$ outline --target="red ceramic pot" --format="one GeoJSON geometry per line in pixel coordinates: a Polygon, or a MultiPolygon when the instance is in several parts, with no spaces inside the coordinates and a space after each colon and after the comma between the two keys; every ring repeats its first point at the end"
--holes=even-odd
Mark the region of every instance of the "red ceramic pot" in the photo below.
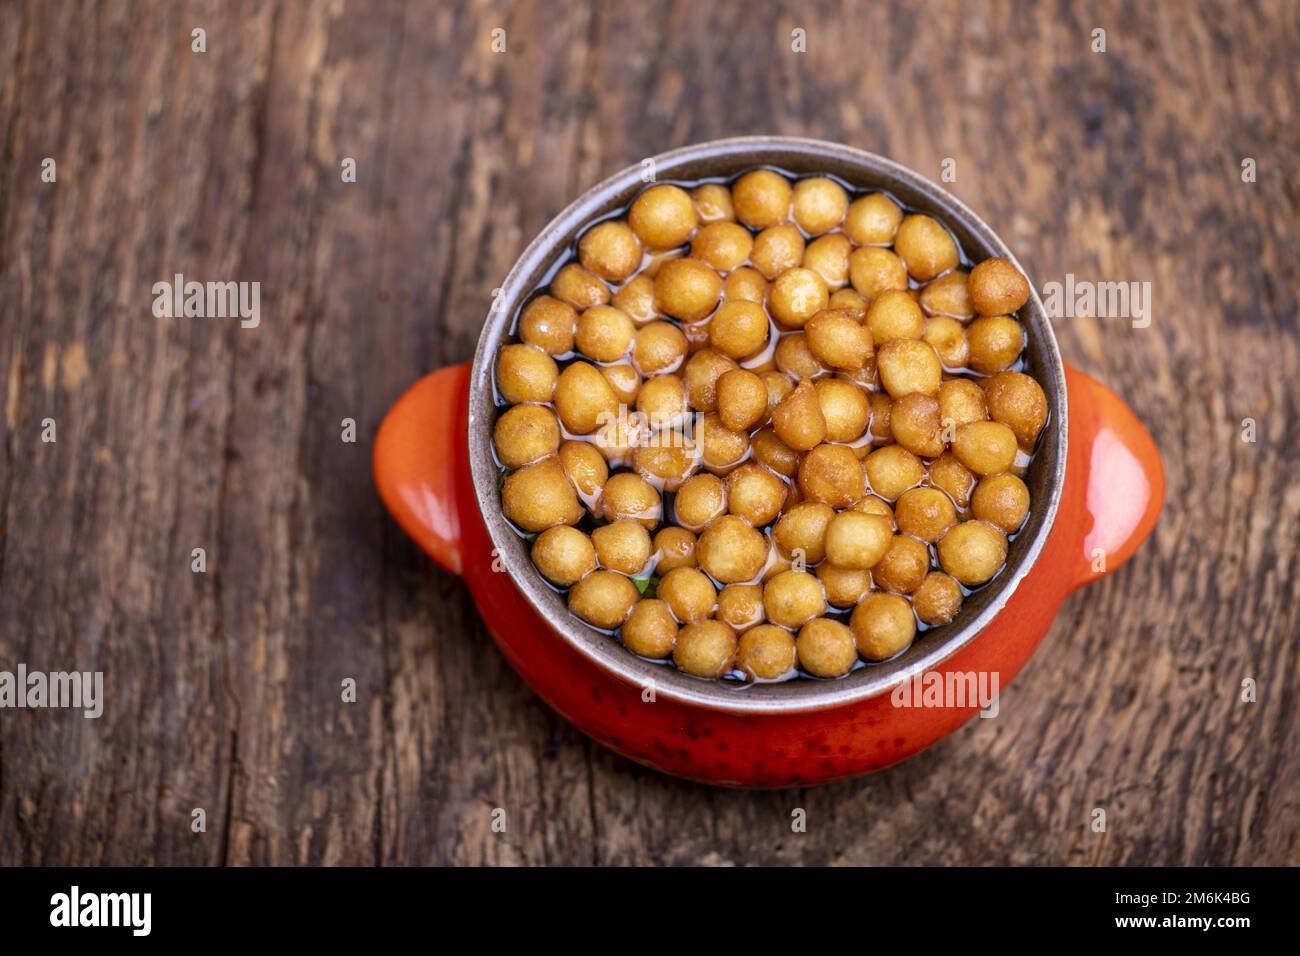
{"type": "MultiPolygon", "coordinates": [[[[1158,452],[1134,414],[1116,395],[1088,376],[1063,366],[1047,315],[1036,293],[1019,314],[1027,331],[1026,370],[1042,383],[1052,411],[1026,479],[1034,501],[1030,519],[1011,544],[1007,566],[993,582],[971,595],[955,623],[922,633],[909,649],[890,662],[861,668],[838,680],[749,685],[700,680],[628,653],[616,640],[579,622],[533,568],[525,544],[501,515],[491,443],[494,357],[525,300],[569,254],[585,225],[627,205],[644,185],[640,163],[593,188],[557,217],[528,248],[508,276],[485,325],[474,362],[443,369],[421,379],[395,403],[380,428],[373,452],[374,475],[382,500],[404,530],[444,568],[463,577],[502,652],[534,691],[581,730],[628,758],[676,775],[718,785],[753,787],[807,785],[884,768],[927,747],[971,719],[981,704],[971,699],[925,706],[896,690],[958,675],[1004,689],[1038,646],[1066,595],[1126,562],[1152,530],[1163,500],[1164,478],[1158,452]]],[[[655,158],[657,181],[727,178],[756,165],[771,165],[795,175],[826,171],[859,188],[886,188],[908,207],[935,215],[948,225],[973,261],[995,254],[1015,259],[990,228],[950,194],[909,170],[871,154],[828,143],[775,136],[709,142],[655,158]]]]}

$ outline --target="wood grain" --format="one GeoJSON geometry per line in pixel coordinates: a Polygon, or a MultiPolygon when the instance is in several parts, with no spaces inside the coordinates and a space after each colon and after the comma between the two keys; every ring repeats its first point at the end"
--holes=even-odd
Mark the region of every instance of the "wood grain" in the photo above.
{"type": "Polygon", "coordinates": [[[109,704],[98,721],[64,711],[0,710],[0,864],[1300,863],[1300,585],[1294,559],[1300,528],[1299,262],[1300,5],[1280,0],[1225,9],[1212,3],[625,4],[111,3],[0,2],[0,366],[5,377],[0,490],[0,668],[104,670],[109,704]],[[1144,418],[1165,455],[1170,495],[1158,532],[1130,565],[1069,601],[1036,658],[1002,699],[1002,708],[902,766],[864,780],[784,793],[720,792],[661,777],[594,746],[536,700],[492,647],[461,583],[435,569],[381,512],[369,478],[368,442],[388,405],[423,371],[470,356],[492,291],[529,238],[582,187],[631,162],[691,141],[760,131],[814,136],[879,151],[938,180],[944,159],[956,160],[954,191],[1001,231],[1041,285],[1064,278],[1152,282],[1151,327],[1095,318],[1062,319],[1057,330],[1066,359],[1112,385],[1144,418]],[[261,282],[262,323],[152,317],[151,284],[178,271],[192,278],[261,282]],[[1258,703],[1240,702],[1242,678],[1258,681],[1258,703]],[[507,53],[490,52],[493,28],[507,29],[507,53]],[[807,833],[791,833],[792,809],[807,810],[807,833]],[[195,547],[207,549],[207,574],[189,569],[195,547]],[[342,419],[356,419],[359,441],[341,442],[342,419]],[[1242,158],[1257,160],[1258,182],[1241,181],[1242,158]],[[793,29],[807,30],[807,54],[790,51],[793,29]],[[40,181],[43,158],[57,160],[57,183],[40,181]],[[1088,828],[1094,807],[1108,813],[1104,835],[1088,828]],[[207,53],[191,52],[193,28],[206,29],[207,53]],[[192,809],[206,810],[207,832],[191,833],[192,809]],[[1107,30],[1106,53],[1089,50],[1095,27],[1107,30]],[[57,443],[40,441],[43,419],[57,421],[57,443]],[[357,703],[340,701],[344,679],[356,680],[357,703]],[[1257,422],[1258,441],[1242,442],[1242,419],[1257,422]],[[356,160],[357,182],[342,182],[343,158],[356,160]],[[506,810],[506,832],[493,832],[492,810],[506,810]]]}

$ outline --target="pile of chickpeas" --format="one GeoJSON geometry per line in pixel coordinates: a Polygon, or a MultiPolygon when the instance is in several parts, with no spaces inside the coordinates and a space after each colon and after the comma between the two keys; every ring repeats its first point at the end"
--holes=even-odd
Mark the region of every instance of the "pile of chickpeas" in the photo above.
{"type": "Polygon", "coordinates": [[[1027,279],[1007,260],[993,257],[969,268],[952,234],[936,218],[909,212],[883,191],[856,195],[826,175],[798,179],[761,167],[726,183],[651,184],[620,217],[596,222],[580,237],[575,254],[522,309],[495,366],[500,415],[494,429],[504,515],[530,540],[532,561],[580,619],[621,639],[629,651],[700,677],[771,681],[803,676],[832,679],[904,652],[919,630],[952,622],[968,594],[997,576],[1031,506],[1024,473],[1049,413],[1044,391],[1020,366],[1026,335],[1015,314],[1031,294],[1027,279]]]}

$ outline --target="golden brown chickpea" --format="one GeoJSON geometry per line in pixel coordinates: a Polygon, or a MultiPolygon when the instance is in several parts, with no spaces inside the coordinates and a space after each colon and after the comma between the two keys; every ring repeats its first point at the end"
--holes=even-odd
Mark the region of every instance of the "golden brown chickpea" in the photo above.
{"type": "Polygon", "coordinates": [[[760,305],[744,300],[724,301],[709,322],[708,333],[711,346],[718,352],[736,360],[744,359],[757,353],[767,344],[769,332],[768,317],[760,305]]]}
{"type": "Polygon", "coordinates": [[[799,266],[805,251],[805,239],[795,226],[787,224],[774,226],[765,229],[756,236],[750,255],[751,264],[767,280],[773,280],[790,269],[799,266]]]}
{"type": "Polygon", "coordinates": [[[556,452],[560,444],[560,430],[554,415],[548,408],[535,405],[517,405],[508,409],[498,418],[494,430],[494,442],[498,457],[506,468],[517,468],[556,452]]]}
{"type": "Polygon", "coordinates": [[[853,288],[869,302],[884,291],[906,290],[908,286],[907,272],[902,260],[890,250],[874,246],[864,246],[856,249],[851,253],[849,261],[849,276],[853,288]]]}
{"type": "Polygon", "coordinates": [[[628,223],[642,243],[651,249],[668,249],[680,246],[689,240],[697,225],[696,211],[689,195],[679,187],[668,184],[654,185],[641,193],[633,203],[628,214],[628,223]]]}
{"type": "Polygon", "coordinates": [[[969,347],[964,326],[956,320],[945,316],[939,316],[926,319],[922,338],[932,346],[945,369],[956,370],[965,368],[969,360],[969,347]]]}
{"type": "Polygon", "coordinates": [[[803,381],[772,410],[772,422],[775,433],[787,446],[796,451],[808,451],[822,442],[826,434],[826,423],[818,402],[815,390],[811,382],[803,381]]]}
{"type": "Polygon", "coordinates": [[[595,306],[608,303],[610,298],[610,289],[600,278],[576,263],[570,263],[562,268],[552,281],[550,291],[553,296],[569,304],[580,312],[595,306]]]}
{"type": "Polygon", "coordinates": [[[1014,313],[1026,303],[1030,294],[1029,283],[1023,274],[1006,258],[994,257],[984,260],[971,270],[968,285],[970,299],[976,311],[983,316],[997,316],[1014,313]]]}
{"type": "Polygon", "coordinates": [[[709,223],[722,220],[735,220],[730,190],[724,185],[716,183],[709,183],[698,186],[692,193],[692,199],[700,222],[709,223]]]}
{"type": "Polygon", "coordinates": [[[826,440],[830,442],[843,443],[853,442],[860,438],[866,430],[870,412],[869,399],[863,390],[848,382],[838,379],[824,379],[814,384],[819,406],[826,421],[826,440]]]}
{"type": "Polygon", "coordinates": [[[629,463],[634,457],[644,438],[649,432],[637,416],[627,415],[617,415],[605,419],[592,435],[592,443],[613,467],[621,467],[629,463]]]}
{"type": "Polygon", "coordinates": [[[636,330],[633,321],[619,310],[611,306],[595,306],[584,311],[579,318],[576,335],[577,348],[585,355],[599,362],[613,362],[626,357],[636,330]]]}
{"type": "Polygon", "coordinates": [[[534,564],[547,580],[558,587],[565,588],[570,587],[596,568],[596,553],[591,541],[581,531],[566,525],[559,525],[541,532],[532,544],[531,555],[534,564]]]}
{"type": "Polygon", "coordinates": [[[549,403],[555,395],[558,375],[557,367],[550,355],[531,345],[511,344],[501,348],[497,366],[497,386],[502,397],[512,404],[529,403],[549,403]]]}
{"type": "Polygon", "coordinates": [[[793,190],[793,218],[802,230],[809,235],[819,235],[837,227],[843,221],[849,202],[847,192],[839,185],[827,177],[812,177],[797,181],[793,190]]]}
{"type": "Polygon", "coordinates": [[[599,370],[621,404],[630,406],[634,404],[640,389],[642,380],[637,370],[627,363],[600,366],[599,370]]]}
{"type": "Polygon", "coordinates": [[[652,429],[670,428],[680,423],[687,411],[687,394],[685,386],[680,378],[670,373],[666,373],[646,380],[639,392],[636,405],[637,410],[647,417],[652,429]]]}
{"type": "Polygon", "coordinates": [[[948,531],[938,546],[938,557],[942,569],[968,588],[981,585],[990,580],[1005,563],[1007,554],[1007,539],[1000,530],[985,521],[970,520],[958,524],[948,531]]]}
{"type": "Polygon", "coordinates": [[[735,431],[746,431],[762,420],[767,412],[768,392],[763,380],[755,373],[742,369],[733,369],[719,378],[717,388],[718,414],[723,424],[729,429],[735,431]]]}
{"type": "Polygon", "coordinates": [[[970,324],[967,331],[970,352],[969,367],[982,374],[992,374],[1007,369],[1016,362],[1024,348],[1024,337],[1023,330],[1017,321],[1007,316],[981,317],[970,324]]]}
{"type": "Polygon", "coordinates": [[[852,288],[841,288],[832,295],[828,304],[828,308],[841,309],[846,309],[864,317],[869,304],[862,295],[852,288]]]}
{"type": "Polygon", "coordinates": [[[823,364],[833,368],[851,371],[862,369],[873,352],[872,334],[850,311],[825,309],[810,317],[805,326],[805,334],[809,350],[823,364]]]}
{"type": "Polygon", "coordinates": [[[892,243],[903,216],[902,209],[887,196],[881,193],[873,193],[855,200],[847,209],[844,224],[844,231],[855,244],[865,246],[882,245],[892,243]]]}
{"type": "Polygon", "coordinates": [[[879,564],[889,550],[894,537],[891,520],[882,515],[849,510],[837,514],[827,529],[825,543],[827,560],[833,565],[844,569],[864,571],[869,570],[879,564]]]}
{"type": "Polygon", "coordinates": [[[959,426],[956,431],[956,437],[952,444],[952,451],[959,461],[975,474],[981,477],[1009,470],[1015,461],[1017,449],[1016,437],[1009,427],[998,422],[980,421],[959,426]]]}
{"type": "Polygon", "coordinates": [[[642,273],[635,276],[622,286],[613,296],[611,304],[625,313],[639,325],[650,321],[659,315],[654,300],[654,281],[651,276],[642,273]]]}
{"type": "Polygon", "coordinates": [[[717,407],[716,389],[718,380],[727,372],[738,367],[735,361],[728,357],[711,349],[703,349],[691,355],[683,369],[682,376],[687,388],[691,406],[698,411],[706,413],[715,411],[717,407]]]}
{"type": "Polygon", "coordinates": [[[635,521],[621,520],[595,528],[592,534],[591,539],[602,567],[633,577],[639,576],[645,572],[651,556],[651,539],[645,527],[635,521]]]}
{"type": "Polygon", "coordinates": [[[684,624],[703,620],[712,615],[716,601],[716,589],[706,574],[696,568],[682,567],[670,571],[660,579],[657,589],[657,596],[668,604],[676,618],[684,624]]]}
{"type": "Polygon", "coordinates": [[[531,300],[521,313],[518,329],[519,338],[525,343],[536,347],[552,356],[564,355],[573,350],[577,320],[577,312],[572,306],[548,295],[541,295],[531,300]]]}
{"type": "Polygon", "coordinates": [[[872,584],[870,571],[840,568],[828,562],[823,562],[816,567],[816,575],[826,591],[828,604],[839,609],[853,607],[870,592],[872,584]]]}
{"type": "Polygon", "coordinates": [[[790,212],[792,193],[791,185],[781,176],[771,170],[759,169],[745,174],[736,181],[732,188],[732,200],[735,213],[738,220],[753,229],[763,229],[788,220],[790,212]]]}
{"type": "Polygon", "coordinates": [[[655,535],[652,543],[655,559],[655,573],[661,576],[678,567],[695,567],[697,563],[695,558],[696,538],[692,532],[682,527],[667,526],[660,529],[655,535]]]}
{"type": "Polygon", "coordinates": [[[794,629],[823,614],[826,608],[824,589],[820,581],[812,574],[805,571],[787,570],[779,573],[767,581],[764,587],[764,607],[768,620],[777,625],[794,629]]]}
{"type": "Polygon", "coordinates": [[[889,445],[871,452],[863,461],[863,467],[872,491],[887,501],[895,501],[908,489],[918,484],[926,474],[925,466],[916,455],[899,445],[889,445]]]}
{"type": "Polygon", "coordinates": [[[571,364],[561,373],[554,387],[554,402],[561,421],[569,433],[576,435],[592,434],[598,427],[617,415],[618,398],[601,372],[588,363],[579,361],[571,364]]]}
{"type": "Polygon", "coordinates": [[[658,525],[662,512],[662,502],[658,491],[641,476],[630,472],[623,472],[611,476],[604,485],[601,501],[601,514],[610,521],[625,519],[635,520],[651,531],[658,525]]]}
{"type": "Polygon", "coordinates": [[[798,659],[803,669],[813,676],[823,678],[836,678],[847,674],[858,660],[854,636],[851,630],[843,624],[827,618],[820,618],[809,622],[800,629],[796,643],[798,659]]]}
{"type": "Polygon", "coordinates": [[[715,412],[705,416],[696,427],[696,438],[700,446],[700,455],[706,468],[710,468],[716,471],[726,471],[734,465],[744,460],[749,453],[749,436],[743,432],[733,431],[722,423],[722,419],[715,412]]]}
{"type": "Polygon", "coordinates": [[[697,559],[699,566],[715,580],[723,584],[737,584],[757,580],[768,558],[768,545],[765,536],[736,515],[725,515],[713,521],[702,533],[697,544],[697,559]]]}
{"type": "Polygon", "coordinates": [[[736,665],[751,680],[773,681],[786,676],[793,670],[796,662],[796,649],[794,637],[787,631],[774,625],[766,624],[750,629],[740,637],[736,665]]]}
{"type": "Polygon", "coordinates": [[[675,371],[685,360],[688,349],[686,338],[678,327],[667,321],[652,321],[636,332],[632,351],[633,359],[641,373],[647,375],[675,371]]]}
{"type": "Polygon", "coordinates": [[[950,453],[950,451],[931,462],[928,469],[929,481],[932,486],[944,492],[954,503],[957,508],[964,511],[969,507],[971,493],[976,482],[975,476],[950,453]]]}
{"type": "Polygon", "coordinates": [[[882,515],[890,520],[891,529],[896,528],[893,508],[881,498],[875,495],[869,494],[853,506],[853,510],[868,514],[882,515]]]}
{"type": "Polygon", "coordinates": [[[764,428],[755,434],[752,440],[752,446],[755,459],[778,474],[788,478],[795,477],[800,459],[800,455],[784,443],[771,428],[764,428]]]}
{"type": "Polygon", "coordinates": [[[891,397],[896,400],[907,394],[919,392],[928,395],[937,395],[941,383],[942,369],[934,349],[926,342],[916,339],[895,339],[880,346],[876,353],[876,361],[882,384],[891,397]]]}
{"type": "Polygon", "coordinates": [[[894,240],[894,250],[906,264],[908,273],[918,281],[926,282],[959,265],[959,255],[956,243],[944,226],[930,216],[919,214],[905,216],[900,224],[894,240]]]}
{"type": "Polygon", "coordinates": [[[762,603],[762,586],[755,584],[733,584],[723,588],[718,596],[716,618],[739,632],[743,632],[762,623],[764,619],[764,611],[762,603]]]}
{"type": "Polygon", "coordinates": [[[891,432],[897,443],[919,457],[933,458],[943,453],[945,445],[942,435],[940,407],[938,400],[930,395],[914,392],[903,396],[894,402],[891,409],[891,432]]]}
{"type": "Polygon", "coordinates": [[[582,516],[583,509],[557,458],[549,457],[513,472],[506,477],[501,492],[502,510],[506,517],[525,532],[539,532],[556,525],[576,523],[582,516]]]}
{"type": "Polygon", "coordinates": [[[923,623],[933,626],[949,623],[957,614],[963,602],[963,593],[957,581],[945,573],[936,571],[928,574],[920,586],[912,595],[912,606],[916,615],[923,623]]]}
{"type": "Polygon", "coordinates": [[[749,259],[754,243],[753,236],[742,226],[734,222],[718,221],[705,226],[697,232],[691,246],[691,256],[704,262],[718,272],[725,274],[744,265],[749,259]]]}
{"type": "Polygon", "coordinates": [[[787,487],[781,479],[763,466],[753,462],[746,462],[730,472],[725,479],[727,503],[731,514],[742,518],[755,528],[763,527],[775,519],[780,512],[786,496],[787,487]]]}
{"type": "Polygon", "coordinates": [[[830,290],[842,290],[848,281],[848,263],[853,244],[841,233],[823,235],[807,245],[800,265],[819,274],[830,290]]]}
{"type": "Polygon", "coordinates": [[[800,560],[806,566],[819,564],[825,557],[825,538],[827,527],[836,516],[834,510],[824,502],[806,501],[792,506],[779,518],[772,530],[772,537],[783,556],[800,560]]]}
{"type": "Polygon", "coordinates": [[[988,382],[984,391],[989,417],[1008,426],[1014,432],[1021,448],[1032,449],[1047,419],[1047,399],[1039,383],[1031,377],[1021,372],[1003,371],[993,376],[988,382]]]}
{"type": "Polygon", "coordinates": [[[971,319],[976,314],[968,291],[968,274],[960,270],[954,270],[931,281],[921,291],[919,299],[920,304],[927,314],[933,316],[943,316],[964,321],[971,319]]]}
{"type": "Polygon", "coordinates": [[[597,570],[588,574],[569,591],[569,609],[592,626],[610,631],[617,629],[624,623],[640,596],[635,586],[626,576],[613,571],[597,570]]]}
{"type": "Polygon", "coordinates": [[[878,662],[890,659],[910,645],[915,636],[916,622],[910,606],[906,600],[898,595],[874,593],[869,595],[855,608],[850,621],[858,652],[865,659],[878,662]]]}
{"type": "Polygon", "coordinates": [[[701,260],[689,258],[677,258],[664,263],[656,274],[655,283],[656,305],[663,313],[686,322],[697,322],[711,314],[719,301],[723,282],[716,272],[701,260]]]}
{"type": "Polygon", "coordinates": [[[712,678],[722,677],[732,670],[737,648],[737,639],[734,631],[723,623],[713,620],[706,620],[687,625],[679,632],[673,654],[673,660],[678,669],[697,677],[712,678]]]}
{"type": "MultiPolygon", "coordinates": [[[[970,379],[956,378],[942,381],[939,391],[940,416],[945,427],[951,426],[955,428],[968,423],[988,419],[984,390],[970,379]]],[[[956,437],[954,432],[950,437],[956,437]]]]}
{"type": "Polygon", "coordinates": [[[724,483],[717,476],[702,473],[693,476],[683,483],[677,491],[674,503],[674,510],[678,523],[685,528],[695,531],[702,529],[726,510],[726,496],[724,483]]]}
{"type": "Polygon", "coordinates": [[[952,502],[943,491],[934,488],[918,487],[904,492],[898,500],[895,510],[898,527],[901,532],[929,543],[936,543],[956,522],[956,512],[952,502]]]}
{"type": "Polygon", "coordinates": [[[778,369],[798,380],[814,379],[827,375],[828,371],[812,353],[807,341],[807,337],[804,331],[781,336],[777,343],[773,358],[778,369]]]}
{"type": "Polygon", "coordinates": [[[891,422],[893,401],[886,392],[880,391],[869,394],[869,401],[871,413],[869,429],[873,444],[885,444],[893,441],[891,422]]]}
{"type": "Polygon", "coordinates": [[[851,449],[843,445],[819,444],[806,454],[800,464],[798,475],[798,486],[805,497],[814,501],[821,501],[835,508],[844,508],[858,501],[865,493],[862,465],[851,449]]]}
{"type": "Polygon", "coordinates": [[[641,244],[633,230],[622,220],[608,220],[593,227],[585,233],[579,243],[578,253],[581,264],[590,272],[610,282],[620,282],[632,275],[640,265],[642,256],[641,244]]]}
{"type": "Polygon", "coordinates": [[[977,485],[971,499],[971,509],[976,518],[989,522],[1007,534],[1015,533],[1025,521],[1030,503],[1030,495],[1023,481],[1014,474],[1005,473],[982,478],[977,485]]]}
{"type": "Polygon", "coordinates": [[[770,313],[776,320],[791,328],[801,328],[816,314],[825,308],[829,299],[829,293],[825,282],[819,274],[809,269],[797,267],[786,271],[776,278],[769,291],[767,306],[770,313]]]}
{"type": "Polygon", "coordinates": [[[637,445],[633,454],[633,466],[637,472],[655,487],[671,492],[677,490],[682,482],[698,470],[699,462],[693,450],[687,448],[687,441],[675,430],[664,430],[653,442],[637,445]]]}
{"type": "Polygon", "coordinates": [[[570,440],[561,445],[559,451],[559,460],[568,479],[585,502],[591,503],[595,501],[608,478],[608,465],[603,456],[590,442],[570,440]]]}
{"type": "Polygon", "coordinates": [[[678,633],[678,625],[665,601],[655,599],[643,599],[636,603],[621,630],[620,635],[625,646],[636,655],[653,659],[663,659],[671,655],[678,633]]]}
{"type": "Polygon", "coordinates": [[[895,339],[918,339],[922,337],[924,328],[924,315],[920,307],[905,290],[888,290],[879,294],[871,303],[866,314],[865,323],[876,346],[895,339]]]}
{"type": "Polygon", "coordinates": [[[723,294],[724,301],[739,300],[753,302],[760,305],[766,300],[768,281],[757,269],[746,266],[733,271],[724,279],[723,294]]]}

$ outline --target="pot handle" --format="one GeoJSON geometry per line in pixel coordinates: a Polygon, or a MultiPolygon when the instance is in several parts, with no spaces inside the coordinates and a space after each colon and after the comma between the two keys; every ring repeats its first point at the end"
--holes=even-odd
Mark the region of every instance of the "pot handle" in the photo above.
{"type": "Polygon", "coordinates": [[[406,533],[445,569],[460,576],[463,567],[460,540],[460,513],[457,484],[461,471],[465,470],[468,384],[471,367],[469,362],[437,370],[421,378],[396,401],[381,423],[372,452],[372,474],[383,503],[406,533]]]}
{"type": "Polygon", "coordinates": [[[1084,476],[1082,510],[1092,521],[1084,521],[1083,538],[1075,557],[1071,591],[1098,579],[1126,562],[1152,531],[1162,507],[1165,489],[1165,476],[1159,452],[1150,436],[1131,409],[1115,393],[1090,376],[1067,366],[1065,370],[1069,405],[1068,471],[1084,476]]]}

